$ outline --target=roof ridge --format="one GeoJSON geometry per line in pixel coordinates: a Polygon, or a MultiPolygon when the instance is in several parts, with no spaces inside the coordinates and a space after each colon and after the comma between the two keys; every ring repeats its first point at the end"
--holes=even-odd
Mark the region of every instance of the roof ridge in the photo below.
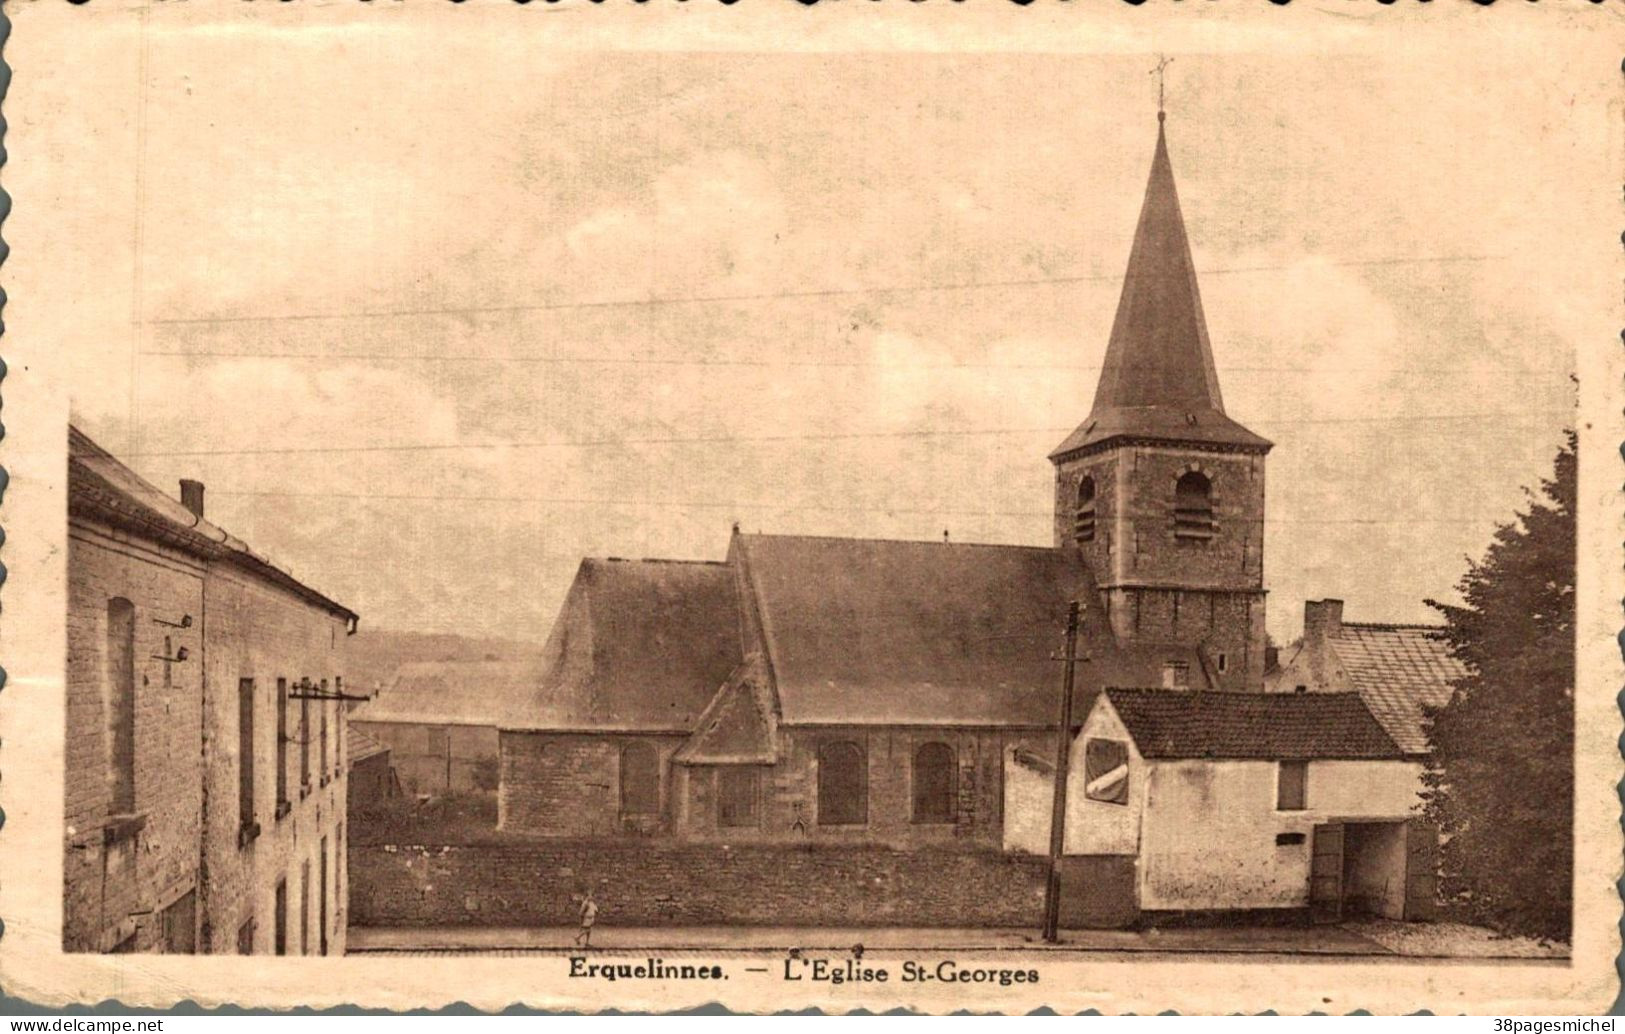
{"type": "Polygon", "coordinates": [[[756,539],[793,539],[866,543],[878,543],[956,548],[961,547],[1015,549],[1047,553],[1064,552],[1060,547],[988,542],[950,541],[929,538],[923,539],[830,535],[824,534],[754,533],[740,532],[741,538],[756,539]]]}
{"type": "Polygon", "coordinates": [[[1402,630],[1435,631],[1442,632],[1447,631],[1449,626],[1444,624],[1389,622],[1360,622],[1342,621],[1341,628],[1348,628],[1384,630],[1402,630]]]}
{"type": "Polygon", "coordinates": [[[722,560],[648,557],[632,558],[613,556],[604,556],[600,557],[588,556],[582,558],[584,562],[612,563],[690,565],[695,566],[727,566],[727,560],[722,560]]]}

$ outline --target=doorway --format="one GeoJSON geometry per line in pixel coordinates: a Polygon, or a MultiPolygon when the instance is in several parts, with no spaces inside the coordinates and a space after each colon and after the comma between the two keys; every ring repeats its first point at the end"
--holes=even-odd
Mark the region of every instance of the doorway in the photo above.
{"type": "Polygon", "coordinates": [[[1314,827],[1309,894],[1311,917],[1317,922],[1334,922],[1353,917],[1379,917],[1397,919],[1429,919],[1436,914],[1436,865],[1437,833],[1434,826],[1417,819],[1342,820],[1320,824],[1314,827]]]}

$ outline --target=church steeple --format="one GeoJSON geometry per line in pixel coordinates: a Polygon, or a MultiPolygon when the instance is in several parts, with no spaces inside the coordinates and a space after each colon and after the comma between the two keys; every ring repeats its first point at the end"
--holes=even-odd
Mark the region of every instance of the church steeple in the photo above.
{"type": "Polygon", "coordinates": [[[1200,297],[1200,293],[1168,153],[1163,112],[1159,111],[1157,139],[1147,188],[1090,417],[1052,455],[1053,459],[1116,437],[1241,446],[1267,450],[1271,444],[1226,416],[1200,297]]]}
{"type": "Polygon", "coordinates": [[[1119,642],[1148,651],[1160,651],[1176,672],[1182,663],[1172,645],[1197,650],[1209,684],[1228,690],[1261,690],[1264,664],[1264,592],[1262,578],[1265,458],[1272,445],[1226,415],[1170,159],[1161,110],[1148,183],[1090,417],[1050,457],[1055,467],[1055,545],[1078,551],[1095,573],[1106,615],[1119,642]]]}

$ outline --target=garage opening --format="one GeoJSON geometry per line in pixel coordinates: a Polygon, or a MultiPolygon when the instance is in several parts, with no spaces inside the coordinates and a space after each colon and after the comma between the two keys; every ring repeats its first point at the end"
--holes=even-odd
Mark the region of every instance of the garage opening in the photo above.
{"type": "Polygon", "coordinates": [[[1403,919],[1406,877],[1405,870],[1405,824],[1400,822],[1348,823],[1345,828],[1343,871],[1344,915],[1403,919]]]}
{"type": "Polygon", "coordinates": [[[1435,915],[1437,833],[1433,826],[1419,820],[1372,820],[1323,823],[1315,827],[1310,882],[1310,906],[1314,918],[1325,923],[1362,916],[1401,919],[1428,919],[1435,915]]]}

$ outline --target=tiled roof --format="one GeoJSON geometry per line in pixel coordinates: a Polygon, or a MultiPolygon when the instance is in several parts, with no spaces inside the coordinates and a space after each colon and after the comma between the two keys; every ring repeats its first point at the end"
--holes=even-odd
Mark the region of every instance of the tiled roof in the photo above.
{"type": "Polygon", "coordinates": [[[1404,756],[1356,693],[1275,694],[1227,692],[1197,692],[1160,689],[1107,689],[1105,695],[1127,729],[1141,755],[1149,759],[1257,759],[1280,760],[1347,759],[1390,759],[1404,756]]]}
{"type": "Polygon", "coordinates": [[[351,721],[407,724],[504,726],[525,718],[525,704],[535,697],[544,674],[539,662],[483,661],[413,662],[400,666],[393,681],[379,691],[371,701],[360,705],[351,713],[351,721]]]}
{"type": "Polygon", "coordinates": [[[350,765],[352,765],[382,753],[388,753],[390,748],[367,734],[353,724],[347,724],[345,745],[350,765]]]}
{"type": "Polygon", "coordinates": [[[1449,701],[1452,692],[1451,681],[1465,674],[1465,667],[1452,656],[1439,626],[1362,624],[1344,622],[1336,637],[1329,640],[1351,683],[1396,742],[1409,753],[1424,753],[1429,749],[1423,726],[1422,706],[1441,706],[1449,701]]]}
{"type": "Polygon", "coordinates": [[[674,761],[687,764],[771,764],[777,761],[776,719],[773,713],[769,680],[761,656],[754,653],[732,674],[697,722],[695,732],[675,753],[674,761]]]}
{"type": "Polygon", "coordinates": [[[194,514],[179,502],[152,485],[70,423],[68,450],[69,515],[82,515],[135,529],[202,559],[227,560],[329,612],[354,621],[358,615],[297,578],[220,527],[194,514]]]}

